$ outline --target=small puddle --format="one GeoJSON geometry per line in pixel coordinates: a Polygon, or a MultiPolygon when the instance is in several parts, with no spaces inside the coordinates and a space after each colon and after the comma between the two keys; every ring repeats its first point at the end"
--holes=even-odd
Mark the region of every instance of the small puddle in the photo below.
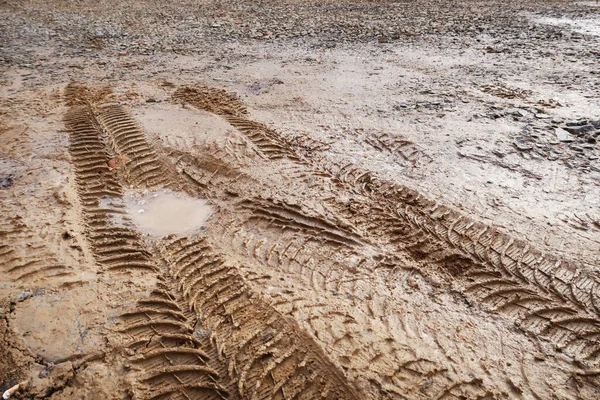
{"type": "Polygon", "coordinates": [[[600,36],[600,19],[574,19],[563,17],[564,18],[542,17],[535,17],[531,19],[537,23],[541,24],[550,25],[568,28],[578,33],[596,36],[600,36]]]}
{"type": "Polygon", "coordinates": [[[185,194],[165,190],[147,193],[142,196],[137,192],[128,192],[125,197],[127,211],[132,221],[141,232],[151,236],[162,237],[171,234],[178,234],[190,232],[203,226],[212,211],[206,200],[194,198],[185,194]]]}

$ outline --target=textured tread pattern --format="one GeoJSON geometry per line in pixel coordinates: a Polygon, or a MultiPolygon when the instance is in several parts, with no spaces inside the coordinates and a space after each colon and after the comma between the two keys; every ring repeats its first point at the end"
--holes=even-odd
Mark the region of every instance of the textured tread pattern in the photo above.
{"type": "Polygon", "coordinates": [[[368,200],[355,199],[345,204],[332,203],[338,211],[369,232],[368,236],[384,244],[397,246],[397,250],[407,252],[423,266],[423,272],[435,267],[451,276],[453,285],[473,301],[483,305],[489,311],[498,312],[513,318],[520,327],[550,340],[559,347],[595,366],[600,360],[600,280],[592,274],[553,256],[543,254],[527,244],[499,231],[493,227],[479,223],[410,189],[398,184],[379,179],[372,171],[367,171],[353,163],[338,163],[328,160],[317,164],[318,169],[328,174],[338,183],[351,186],[368,200]]]}
{"type": "Polygon", "coordinates": [[[257,146],[265,157],[269,159],[274,160],[286,157],[290,159],[298,161],[300,160],[293,150],[290,144],[285,140],[276,132],[264,125],[244,118],[232,115],[223,115],[223,118],[245,135],[249,140],[257,146]]]}
{"type": "Polygon", "coordinates": [[[148,297],[138,301],[135,309],[122,315],[119,331],[125,339],[127,351],[132,367],[136,372],[134,390],[136,399],[178,399],[199,400],[234,399],[238,398],[228,377],[227,364],[218,358],[217,349],[210,340],[207,332],[195,331],[195,319],[176,292],[165,281],[161,281],[148,297]]]}
{"type": "Polygon", "coordinates": [[[428,156],[416,145],[412,142],[396,135],[385,133],[379,133],[381,134],[372,135],[366,138],[366,142],[378,150],[394,156],[397,162],[402,165],[409,165],[414,166],[420,163],[428,163],[432,161],[432,158],[428,156]]]}
{"type": "Polygon", "coordinates": [[[196,86],[194,87],[181,87],[176,90],[173,96],[174,99],[183,103],[189,103],[200,109],[219,115],[229,115],[241,117],[247,115],[247,110],[243,103],[234,95],[224,90],[203,86],[196,86]]]}
{"type": "Polygon", "coordinates": [[[88,238],[98,263],[107,269],[116,271],[134,269],[156,271],[156,267],[151,259],[150,253],[145,249],[137,232],[129,226],[124,204],[122,200],[122,188],[115,173],[108,167],[109,155],[90,106],[73,106],[65,117],[65,124],[70,136],[70,144],[69,149],[74,167],[78,194],[82,207],[84,220],[88,228],[88,238]]]}
{"type": "Polygon", "coordinates": [[[405,188],[378,186],[373,185],[369,188],[378,198],[397,199],[398,203],[374,222],[380,224],[373,230],[380,233],[385,226],[391,240],[401,242],[403,248],[427,262],[438,265],[455,279],[456,284],[467,296],[484,304],[488,309],[504,313],[516,319],[521,327],[547,338],[561,347],[566,347],[572,354],[595,363],[600,359],[600,280],[555,257],[544,254],[530,247],[527,243],[518,241],[494,228],[478,223],[446,207],[426,199],[415,192],[405,188]]]}
{"type": "Polygon", "coordinates": [[[134,186],[144,186],[148,188],[167,187],[178,181],[172,171],[166,167],[164,162],[148,140],[144,131],[134,119],[118,104],[95,108],[96,117],[100,125],[107,135],[108,140],[115,152],[127,159],[124,170],[127,181],[134,186]]]}
{"type": "MultiPolygon", "coordinates": [[[[220,111],[213,111],[245,133],[259,131],[266,142],[279,144],[278,153],[287,152],[340,184],[364,197],[357,197],[345,204],[332,203],[347,220],[352,221],[368,232],[373,242],[410,254],[415,261],[421,265],[425,274],[432,268],[448,274],[452,279],[452,285],[472,301],[483,305],[485,310],[501,313],[510,317],[522,328],[550,340],[559,348],[565,348],[568,353],[595,365],[600,361],[600,279],[582,268],[568,263],[558,258],[544,254],[490,226],[483,225],[466,216],[428,199],[417,192],[392,182],[382,180],[372,171],[366,170],[355,162],[340,162],[325,155],[320,155],[287,141],[276,132],[252,121],[220,111]]],[[[373,139],[371,144],[387,151],[405,153],[406,161],[414,160],[414,153],[408,143],[399,142],[393,137],[384,135],[373,139]]]]}
{"type": "Polygon", "coordinates": [[[227,263],[222,256],[214,251],[204,238],[172,237],[158,245],[159,250],[176,278],[181,282],[184,298],[188,301],[190,308],[198,313],[206,330],[211,331],[211,337],[216,343],[220,353],[229,360],[229,373],[237,378],[237,391],[241,397],[256,399],[286,399],[291,398],[314,399],[346,399],[357,398],[352,389],[347,385],[343,376],[327,359],[312,340],[301,332],[295,322],[284,317],[252,291],[238,272],[238,268],[227,263]]]}
{"type": "Polygon", "coordinates": [[[52,278],[69,276],[75,273],[72,267],[58,260],[47,248],[43,240],[32,233],[20,216],[5,216],[0,223],[0,272],[4,280],[22,284],[30,284],[52,278]]]}
{"type": "Polygon", "coordinates": [[[222,117],[246,136],[248,140],[254,144],[265,158],[273,160],[280,159],[285,157],[299,161],[289,142],[282,139],[281,135],[262,124],[249,120],[245,118],[247,111],[237,97],[222,90],[203,87],[198,88],[188,87],[182,87],[177,90],[173,96],[175,100],[190,104],[199,109],[211,112],[222,117]]]}
{"type": "Polygon", "coordinates": [[[251,212],[250,220],[262,220],[267,222],[270,227],[277,227],[283,230],[287,229],[297,231],[315,238],[317,240],[337,245],[346,246],[351,246],[360,245],[362,240],[361,236],[350,227],[341,227],[338,221],[328,220],[325,216],[319,215],[309,215],[298,205],[294,205],[272,199],[266,199],[254,198],[240,201],[238,204],[241,208],[251,212]]]}
{"type": "MultiPolygon", "coordinates": [[[[332,360],[343,367],[350,382],[359,382],[371,387],[369,398],[387,397],[413,399],[440,398],[454,399],[483,397],[490,392],[482,380],[485,376],[481,371],[465,371],[457,361],[457,349],[448,352],[449,343],[455,341],[442,330],[438,332],[433,321],[429,321],[422,315],[407,312],[405,302],[397,297],[410,288],[406,282],[416,271],[403,269],[401,260],[361,257],[351,252],[340,258],[332,255],[333,248],[316,243],[294,233],[286,236],[268,235],[245,222],[232,220],[221,225],[222,229],[210,236],[231,243],[231,248],[237,253],[269,268],[248,268],[243,271],[250,285],[268,292],[277,310],[292,317],[314,337],[332,360]]],[[[494,372],[499,383],[505,380],[507,372],[498,367],[494,372]]],[[[464,348],[458,353],[462,357],[473,357],[472,349],[464,348]]],[[[525,382],[519,390],[530,391],[525,382]]],[[[451,333],[455,326],[446,326],[451,333]]]]}

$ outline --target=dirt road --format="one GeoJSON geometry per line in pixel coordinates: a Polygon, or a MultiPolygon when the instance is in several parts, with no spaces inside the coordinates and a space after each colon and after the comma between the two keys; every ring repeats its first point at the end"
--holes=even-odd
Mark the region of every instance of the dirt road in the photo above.
{"type": "Polygon", "coordinates": [[[0,6],[2,27],[0,133],[0,393],[21,382],[14,398],[101,399],[600,399],[600,99],[600,7],[593,2],[354,2],[147,2],[3,1],[0,6]]]}

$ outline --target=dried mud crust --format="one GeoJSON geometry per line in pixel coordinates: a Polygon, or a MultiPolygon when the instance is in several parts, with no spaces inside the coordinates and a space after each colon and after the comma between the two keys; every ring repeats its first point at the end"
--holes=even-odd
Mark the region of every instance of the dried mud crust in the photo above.
{"type": "MultiPolygon", "coordinates": [[[[358,193],[345,202],[330,197],[324,203],[363,234],[358,241],[354,236],[350,243],[346,234],[341,242],[338,231],[332,239],[331,223],[313,219],[307,224],[306,216],[291,207],[275,201],[251,199],[241,201],[237,206],[251,213],[245,220],[222,222],[227,227],[221,234],[245,235],[238,250],[271,267],[284,260],[290,266],[298,262],[298,254],[312,241],[325,245],[350,247],[358,243],[376,244],[384,254],[405,254],[425,277],[441,275],[449,279],[449,287],[456,290],[470,302],[488,312],[501,314],[511,319],[519,329],[533,333],[537,337],[550,341],[558,349],[573,357],[574,376],[588,388],[597,387],[596,374],[600,356],[600,287],[597,275],[584,266],[571,264],[557,257],[541,253],[527,244],[430,199],[411,189],[379,177],[373,172],[352,164],[345,164],[330,159],[313,149],[309,152],[265,126],[239,116],[229,115],[223,104],[209,105],[210,97],[202,98],[202,92],[189,88],[175,92],[175,99],[183,98],[195,107],[220,115],[243,133],[264,155],[266,159],[274,161],[286,158],[312,168],[301,179],[308,176],[332,182],[340,191],[358,193]],[[286,230],[302,233],[297,241],[283,242],[283,236],[269,238],[257,233],[279,228],[279,235],[286,230]],[[266,221],[263,225],[248,222],[257,220],[266,221]],[[269,153],[277,149],[276,158],[269,153]]],[[[303,258],[304,265],[294,275],[324,276],[326,281],[337,279],[331,273],[317,267],[318,263],[329,264],[326,255],[316,251],[303,258]]],[[[437,392],[442,396],[475,396],[475,390],[461,392],[460,386],[464,384],[450,379],[451,383],[437,392]]],[[[407,384],[389,383],[384,391],[394,391],[401,395],[407,384]]],[[[380,260],[375,265],[391,264],[393,268],[401,268],[401,262],[387,256],[385,264],[380,260]]],[[[354,265],[353,270],[370,269],[368,257],[354,265]]],[[[302,307],[301,297],[292,301],[295,310],[302,307]]],[[[526,381],[517,392],[521,392],[529,385],[526,381]]],[[[196,169],[188,163],[187,174],[196,169]]],[[[368,365],[372,366],[379,357],[375,356],[368,365]]],[[[481,387],[481,382],[474,381],[469,384],[481,387]]],[[[373,285],[365,278],[363,285],[373,285]]],[[[348,340],[351,336],[333,341],[348,340]]],[[[228,192],[236,191],[229,185],[228,192]]]]}

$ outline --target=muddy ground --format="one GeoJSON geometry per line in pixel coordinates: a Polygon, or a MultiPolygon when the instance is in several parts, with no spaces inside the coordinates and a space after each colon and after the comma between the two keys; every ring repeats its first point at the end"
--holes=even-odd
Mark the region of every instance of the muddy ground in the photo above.
{"type": "Polygon", "coordinates": [[[600,5],[594,1],[339,1],[219,2],[185,1],[1,1],[0,94],[0,393],[20,383],[15,399],[600,399],[600,5]]]}

